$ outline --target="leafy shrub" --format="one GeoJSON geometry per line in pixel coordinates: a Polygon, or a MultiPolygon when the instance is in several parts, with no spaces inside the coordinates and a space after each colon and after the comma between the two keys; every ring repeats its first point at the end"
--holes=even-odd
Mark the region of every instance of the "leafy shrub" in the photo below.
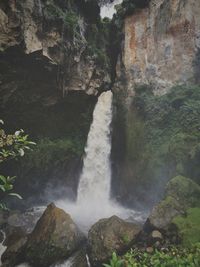
{"type": "Polygon", "coordinates": [[[141,88],[136,91],[136,95],[133,104],[133,108],[131,116],[134,116],[132,123],[127,123],[128,144],[134,142],[139,142],[143,144],[135,152],[133,149],[127,153],[128,158],[140,150],[138,162],[141,160],[145,159],[146,173],[148,173],[148,177],[157,177],[159,180],[159,173],[163,176],[164,167],[171,168],[172,173],[168,173],[166,178],[181,174],[185,176],[188,176],[199,182],[200,172],[197,163],[199,159],[200,135],[200,122],[199,118],[200,114],[200,88],[198,87],[178,87],[172,88],[170,92],[162,96],[154,96],[148,88],[141,88]],[[141,131],[143,135],[136,136],[130,135],[130,131],[137,130],[137,125],[139,124],[143,125],[141,131]],[[134,128],[131,130],[129,125],[130,125],[134,128]]]}
{"type": "Polygon", "coordinates": [[[76,37],[76,41],[77,40],[81,41],[81,37],[79,33],[80,29],[79,28],[79,17],[77,13],[77,12],[74,11],[71,4],[69,3],[64,4],[65,7],[61,6],[54,2],[54,0],[49,0],[46,5],[44,11],[45,9],[45,13],[48,19],[50,19],[54,21],[56,20],[60,20],[63,24],[65,29],[66,30],[69,37],[76,37]]]}
{"type": "MultiPolygon", "coordinates": [[[[35,144],[34,142],[30,141],[29,142],[28,135],[25,135],[23,130],[16,131],[14,134],[6,134],[4,130],[5,129],[0,128],[0,163],[2,163],[7,162],[7,161],[12,159],[16,159],[19,157],[23,157],[25,153],[25,151],[30,150],[30,147],[35,144]]],[[[7,195],[17,197],[21,200],[21,196],[13,192],[13,184],[15,180],[16,177],[14,176],[11,177],[9,176],[0,175],[0,188],[1,194],[0,209],[7,209],[6,204],[1,200],[7,195]]],[[[5,123],[1,120],[0,119],[0,124],[4,124],[5,123]]]]}
{"type": "MultiPolygon", "coordinates": [[[[123,162],[118,163],[122,166],[118,175],[125,192],[130,195],[133,200],[133,191],[135,199],[142,198],[151,205],[162,197],[166,183],[173,177],[180,175],[193,179],[195,182],[200,183],[200,171],[199,167],[200,155],[200,86],[179,86],[173,87],[167,94],[160,96],[153,95],[152,89],[148,86],[143,86],[136,89],[135,96],[130,108],[125,114],[118,107],[118,122],[121,115],[122,117],[121,122],[125,137],[125,148],[123,162]]],[[[128,199],[125,194],[123,198],[128,199]]]]}
{"type": "Polygon", "coordinates": [[[22,163],[22,168],[31,169],[33,168],[38,170],[47,171],[53,167],[56,168],[65,166],[72,159],[76,157],[80,157],[82,155],[84,148],[84,144],[80,142],[80,140],[73,139],[67,138],[69,139],[64,139],[52,140],[45,138],[47,139],[41,139],[38,143],[36,149],[30,153],[29,154],[22,163]]]}
{"type": "Polygon", "coordinates": [[[103,264],[104,267],[122,267],[122,266],[124,262],[123,260],[119,258],[115,252],[112,254],[112,259],[111,259],[109,264],[103,264]]]}
{"type": "Polygon", "coordinates": [[[160,251],[156,250],[152,253],[143,252],[137,249],[133,249],[124,256],[120,258],[114,253],[111,260],[110,259],[110,264],[105,264],[102,266],[109,267],[187,267],[196,267],[200,266],[200,243],[198,243],[189,249],[179,248],[172,248],[166,251],[160,251]]]}

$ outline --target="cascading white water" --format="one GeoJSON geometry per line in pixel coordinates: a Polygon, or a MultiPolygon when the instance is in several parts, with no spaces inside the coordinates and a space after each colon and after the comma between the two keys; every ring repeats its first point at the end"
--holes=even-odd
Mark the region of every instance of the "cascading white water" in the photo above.
{"type": "Polygon", "coordinates": [[[106,4],[101,7],[101,13],[100,13],[102,18],[107,17],[111,19],[116,12],[115,7],[117,5],[121,4],[123,0],[114,0],[113,2],[109,3],[106,4]]]}
{"type": "Polygon", "coordinates": [[[112,92],[108,91],[101,94],[99,98],[93,114],[93,122],[90,129],[88,136],[87,144],[85,150],[86,155],[84,160],[83,169],[80,179],[78,190],[78,196],[77,205],[84,203],[86,207],[91,205],[91,201],[96,204],[101,203],[101,204],[109,202],[110,190],[111,171],[110,164],[110,154],[111,150],[110,133],[110,126],[112,119],[112,92]]]}
{"type": "Polygon", "coordinates": [[[87,232],[91,225],[98,221],[99,219],[109,217],[113,215],[116,215],[122,218],[133,216],[135,220],[140,219],[140,214],[138,214],[133,211],[125,209],[110,199],[111,174],[110,159],[111,145],[110,130],[110,126],[112,119],[112,91],[108,91],[101,94],[95,107],[93,114],[93,121],[91,125],[85,150],[85,156],[83,164],[83,168],[78,188],[77,203],[71,203],[66,199],[58,201],[56,204],[70,214],[75,221],[83,231],[87,232]]]}

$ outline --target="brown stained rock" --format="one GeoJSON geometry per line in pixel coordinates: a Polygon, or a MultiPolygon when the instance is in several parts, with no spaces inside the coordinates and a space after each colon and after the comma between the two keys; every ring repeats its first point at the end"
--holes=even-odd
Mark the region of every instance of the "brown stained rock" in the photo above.
{"type": "Polygon", "coordinates": [[[127,91],[132,98],[134,85],[138,85],[151,84],[156,94],[164,94],[174,85],[188,83],[194,84],[195,80],[194,63],[197,57],[197,51],[200,47],[199,39],[200,35],[199,31],[200,25],[199,15],[200,13],[200,2],[191,0],[152,0],[147,8],[139,10],[130,16],[125,17],[124,30],[124,45],[122,49],[122,61],[117,62],[121,65],[121,69],[117,74],[119,80],[125,69],[125,78],[127,82],[127,91]]]}
{"type": "Polygon", "coordinates": [[[64,260],[71,256],[75,251],[79,250],[82,245],[85,241],[85,237],[80,231],[76,225],[71,218],[69,214],[65,213],[62,209],[57,208],[54,204],[50,204],[46,209],[41,217],[37,223],[33,231],[28,235],[24,235],[23,231],[21,237],[13,234],[6,240],[8,247],[2,256],[2,263],[6,266],[13,267],[18,264],[24,262],[28,262],[31,266],[36,267],[48,267],[53,264],[64,260]]]}
{"type": "Polygon", "coordinates": [[[42,266],[47,267],[54,263],[63,259],[66,259],[79,249],[82,244],[85,240],[85,236],[81,232],[71,218],[69,214],[65,213],[62,209],[57,208],[54,204],[50,204],[47,208],[42,216],[36,225],[35,229],[33,231],[29,236],[26,246],[26,253],[25,260],[34,266],[42,266]]]}

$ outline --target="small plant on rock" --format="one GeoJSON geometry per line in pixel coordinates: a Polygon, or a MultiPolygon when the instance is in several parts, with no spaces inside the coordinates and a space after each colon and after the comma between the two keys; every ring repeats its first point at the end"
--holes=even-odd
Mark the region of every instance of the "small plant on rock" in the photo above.
{"type": "Polygon", "coordinates": [[[116,253],[114,252],[112,255],[112,257],[109,264],[103,264],[104,267],[122,267],[124,262],[124,260],[122,260],[118,257],[116,253]]]}

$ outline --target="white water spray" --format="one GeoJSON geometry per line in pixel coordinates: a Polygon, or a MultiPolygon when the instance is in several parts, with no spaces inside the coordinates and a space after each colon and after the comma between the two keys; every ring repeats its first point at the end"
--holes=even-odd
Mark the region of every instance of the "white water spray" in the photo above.
{"type": "Polygon", "coordinates": [[[106,218],[115,215],[125,219],[133,215],[134,219],[140,219],[140,214],[136,213],[133,211],[125,209],[110,199],[111,173],[110,161],[111,143],[110,132],[111,134],[110,126],[112,119],[112,91],[108,91],[101,94],[95,107],[93,114],[93,121],[91,125],[85,150],[85,156],[83,164],[83,170],[80,179],[78,190],[77,203],[71,203],[67,200],[59,200],[56,204],[70,214],[75,221],[83,231],[87,232],[90,226],[102,218],[106,218]]]}
{"type": "Polygon", "coordinates": [[[108,17],[108,18],[112,19],[113,16],[116,12],[115,6],[121,4],[123,0],[114,0],[113,2],[109,3],[106,4],[101,7],[101,14],[100,14],[102,18],[108,17]]]}
{"type": "Polygon", "coordinates": [[[109,201],[111,173],[110,162],[111,141],[110,140],[110,126],[112,119],[112,92],[108,91],[101,94],[99,98],[93,114],[93,122],[90,129],[88,136],[87,144],[85,150],[86,155],[84,160],[83,169],[82,176],[81,174],[78,190],[78,198],[77,205],[84,203],[85,207],[91,206],[91,200],[93,203],[100,204],[106,203],[109,201]]]}

